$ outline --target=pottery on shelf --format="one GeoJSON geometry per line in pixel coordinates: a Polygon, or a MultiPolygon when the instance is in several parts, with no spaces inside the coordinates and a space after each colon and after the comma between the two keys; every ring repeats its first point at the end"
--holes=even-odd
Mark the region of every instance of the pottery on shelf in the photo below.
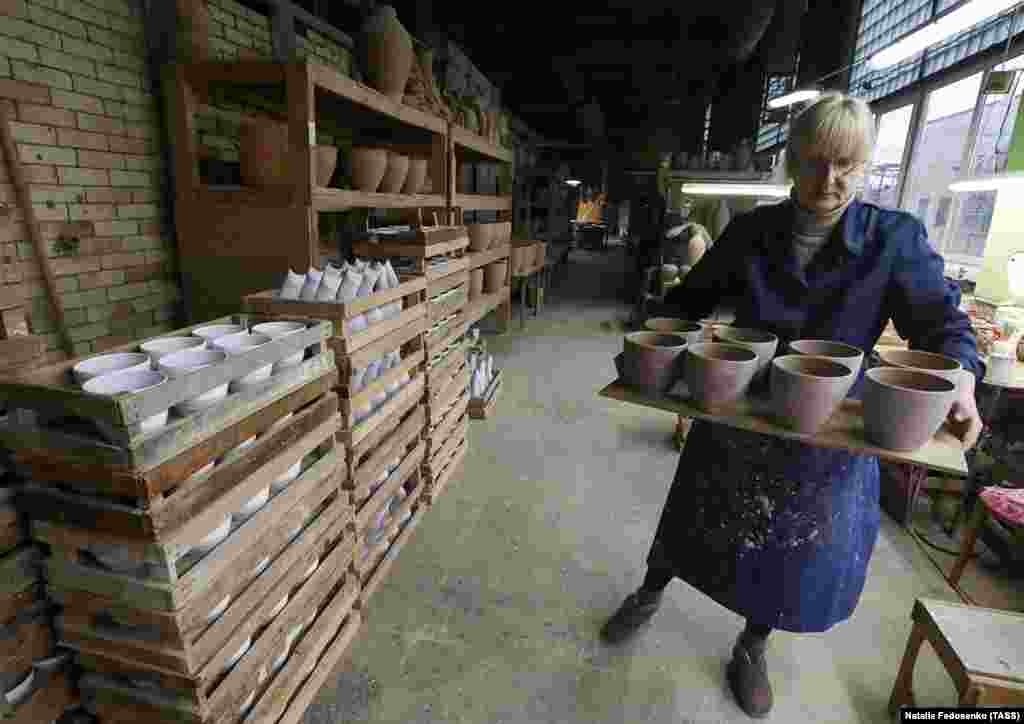
{"type": "Polygon", "coordinates": [[[685,378],[694,405],[707,413],[715,414],[735,405],[747,392],[758,368],[758,354],[746,346],[702,342],[688,346],[685,364],[685,378]]]}
{"type": "Polygon", "coordinates": [[[960,361],[945,355],[916,350],[896,349],[877,349],[876,352],[883,365],[897,368],[914,369],[931,373],[949,380],[958,386],[963,378],[963,369],[960,361]]]}
{"type": "Polygon", "coordinates": [[[863,362],[864,356],[863,350],[855,346],[840,342],[827,340],[806,339],[789,342],[788,347],[791,353],[815,356],[827,357],[850,367],[855,373],[859,375],[863,362]]]}
{"type": "Polygon", "coordinates": [[[204,340],[209,343],[216,338],[230,334],[233,334],[245,331],[245,327],[240,325],[228,324],[220,325],[207,325],[193,329],[192,334],[204,340]]]}
{"type": "Polygon", "coordinates": [[[378,191],[387,169],[388,161],[388,153],[386,149],[374,147],[353,147],[350,154],[351,176],[352,186],[358,191],[372,193],[378,191]]]}
{"type": "Polygon", "coordinates": [[[140,350],[149,356],[155,368],[161,358],[170,354],[188,349],[204,347],[206,343],[202,338],[194,336],[188,337],[167,337],[151,340],[140,345],[140,350]]]}
{"type": "Polygon", "coordinates": [[[677,334],[685,337],[688,344],[694,344],[703,340],[703,328],[697,323],[681,319],[661,317],[648,318],[644,324],[646,330],[666,333],[677,334]]]}
{"type": "MultiPolygon", "coordinates": [[[[90,379],[82,385],[83,391],[93,394],[111,396],[147,390],[167,382],[168,376],[160,372],[147,368],[145,369],[123,369],[90,379]]],[[[165,410],[143,420],[139,423],[141,431],[148,432],[164,427],[167,423],[169,410],[165,410]]]]}
{"type": "Polygon", "coordinates": [[[407,175],[401,190],[402,193],[411,195],[422,193],[426,179],[428,167],[428,160],[419,158],[410,158],[407,175]]]}
{"type": "MultiPolygon", "coordinates": [[[[170,378],[182,377],[196,370],[212,365],[224,362],[227,358],[227,353],[219,349],[190,348],[163,356],[158,364],[158,368],[170,378]]],[[[222,401],[228,394],[228,382],[195,397],[183,401],[173,406],[177,413],[187,415],[208,408],[222,401]]]]}
{"type": "MultiPolygon", "coordinates": [[[[211,343],[214,348],[222,350],[230,356],[241,356],[254,348],[271,342],[271,337],[264,334],[245,332],[218,337],[211,343]]],[[[239,391],[260,383],[268,379],[272,372],[273,364],[267,364],[235,380],[230,381],[230,391],[239,391]]]]}
{"type": "Polygon", "coordinates": [[[379,189],[381,193],[400,193],[405,182],[409,169],[409,160],[408,156],[388,150],[387,155],[387,166],[379,189]]]}
{"type": "Polygon", "coordinates": [[[71,370],[79,386],[97,377],[123,370],[144,370],[151,369],[151,359],[148,354],[142,352],[138,353],[118,353],[106,354],[90,358],[76,364],[71,370]]]}
{"type": "Polygon", "coordinates": [[[949,380],[921,370],[890,367],[877,367],[866,372],[863,396],[863,413],[866,439],[879,447],[896,451],[911,451],[919,448],[931,439],[943,424],[957,395],[957,385],[949,380]]]}
{"type": "Polygon", "coordinates": [[[316,182],[319,187],[328,187],[335,170],[337,162],[339,149],[334,146],[318,145],[314,147],[314,154],[316,170],[316,182]]]}
{"type": "Polygon", "coordinates": [[[472,300],[482,295],[484,283],[484,269],[480,268],[471,270],[470,274],[469,299],[472,300]]]}
{"type": "Polygon", "coordinates": [[[508,265],[506,259],[489,264],[485,268],[484,290],[489,294],[500,291],[505,285],[507,275],[508,265]]]}
{"type": "Polygon", "coordinates": [[[733,327],[722,325],[712,332],[713,341],[721,343],[746,347],[754,351],[758,356],[758,371],[755,376],[760,377],[768,373],[769,367],[776,352],[779,340],[775,334],[759,330],[733,327]]]}
{"type": "MultiPolygon", "coordinates": [[[[265,335],[273,339],[303,331],[307,326],[301,322],[270,322],[254,325],[252,329],[254,333],[265,335]]],[[[281,371],[301,364],[305,354],[303,350],[274,363],[272,367],[272,374],[276,374],[281,371]]]]}
{"type": "Polygon", "coordinates": [[[625,335],[622,362],[622,372],[623,382],[630,386],[658,396],[664,395],[681,376],[683,368],[684,353],[687,347],[686,336],[656,332],[641,331],[625,335]]]}
{"type": "Polygon", "coordinates": [[[467,227],[470,243],[470,249],[475,252],[485,251],[491,245],[490,224],[468,224],[467,227]]]}
{"type": "Polygon", "coordinates": [[[783,355],[773,360],[770,367],[771,373],[770,381],[772,406],[775,415],[783,425],[803,434],[816,434],[832,415],[843,400],[856,380],[856,374],[847,366],[828,358],[799,355],[783,355]]]}
{"type": "Polygon", "coordinates": [[[378,5],[372,14],[363,25],[362,30],[364,47],[364,64],[363,71],[369,85],[395,102],[401,102],[411,72],[414,55],[413,43],[410,36],[400,21],[394,8],[388,5],[378,5]]]}

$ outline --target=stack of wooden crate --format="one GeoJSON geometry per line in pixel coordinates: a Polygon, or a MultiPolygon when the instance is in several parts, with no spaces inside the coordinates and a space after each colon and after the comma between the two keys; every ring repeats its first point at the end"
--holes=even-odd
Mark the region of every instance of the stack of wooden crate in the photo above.
{"type": "Polygon", "coordinates": [[[427,358],[423,339],[427,326],[426,279],[421,273],[399,274],[399,285],[349,302],[314,302],[280,299],[273,289],[244,297],[249,311],[270,315],[296,315],[327,320],[332,329],[328,344],[335,354],[339,371],[340,427],[338,437],[350,472],[344,484],[353,505],[357,543],[351,570],[363,585],[357,607],[365,612],[370,595],[378,589],[396,557],[425,513],[419,509],[424,487],[421,467],[425,451],[423,433],[426,422],[424,400],[427,358]],[[367,384],[361,383],[367,369],[398,350],[398,363],[383,370],[367,384]],[[391,308],[392,312],[369,324],[352,324],[358,318],[372,319],[371,310],[391,308]]]}
{"type": "MultiPolygon", "coordinates": [[[[45,563],[48,596],[63,608],[55,622],[60,643],[77,651],[81,696],[103,724],[135,722],[298,722],[326,674],[344,653],[362,621],[355,607],[361,584],[349,571],[355,551],[354,514],[343,484],[348,470],[335,442],[338,425],[337,373],[326,322],[292,319],[304,323],[302,330],[141,391],[106,397],[83,392],[70,382],[75,359],[0,385],[12,413],[0,429],[0,442],[29,481],[20,497],[36,539],[48,544],[51,554],[45,563]],[[176,405],[269,366],[276,371],[267,381],[233,390],[223,400],[191,414],[178,415],[176,405]],[[166,426],[144,430],[140,422],[171,409],[166,426]]],[[[240,315],[218,321],[248,327],[266,319],[240,315]]],[[[190,336],[193,326],[163,336],[190,336]]],[[[115,351],[134,351],[137,343],[115,351]]]]}

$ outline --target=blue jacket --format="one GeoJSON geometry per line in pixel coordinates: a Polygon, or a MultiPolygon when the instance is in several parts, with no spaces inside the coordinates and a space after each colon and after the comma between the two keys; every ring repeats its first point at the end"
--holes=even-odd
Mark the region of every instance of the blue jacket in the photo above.
{"type": "MultiPolygon", "coordinates": [[[[943,276],[943,259],[930,246],[924,225],[911,214],[854,199],[831,237],[803,272],[792,249],[793,202],[789,200],[736,217],[712,247],[665,300],[680,318],[703,319],[720,306],[732,307],[736,314],[735,325],[773,332],[780,337],[780,354],[788,341],[804,338],[830,339],[856,345],[869,355],[890,319],[911,348],[952,356],[980,379],[986,370],[979,358],[974,332],[967,315],[959,310],[960,288],[943,276]]],[[[860,381],[853,392],[859,393],[860,381]]]]}

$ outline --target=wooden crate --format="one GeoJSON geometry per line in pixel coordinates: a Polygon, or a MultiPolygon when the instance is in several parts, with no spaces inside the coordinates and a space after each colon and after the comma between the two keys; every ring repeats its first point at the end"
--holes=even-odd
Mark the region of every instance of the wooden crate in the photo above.
{"type": "MultiPolygon", "coordinates": [[[[409,376],[409,385],[414,378],[423,378],[426,368],[426,355],[422,341],[422,335],[416,334],[401,347],[401,362],[385,372],[357,392],[353,392],[349,384],[351,377],[346,377],[343,386],[339,388],[343,428],[355,432],[358,427],[370,419],[356,423],[355,412],[364,406],[404,375],[409,376]]],[[[379,408],[371,414],[371,418],[377,414],[379,408]]],[[[401,394],[401,388],[395,395],[401,394]]]]}
{"type": "MultiPolygon", "coordinates": [[[[178,404],[305,349],[307,356],[329,355],[323,344],[330,335],[330,322],[291,318],[287,321],[301,321],[307,324],[306,330],[274,339],[237,356],[230,356],[222,363],[207,366],[149,389],[112,396],[85,393],[74,383],[71,374],[72,367],[81,361],[97,355],[74,359],[27,374],[17,381],[0,381],[0,399],[6,401],[10,410],[27,410],[34,414],[28,416],[42,421],[78,418],[93,422],[112,445],[135,449],[155,434],[142,431],[139,423],[178,404]]],[[[143,342],[169,336],[189,336],[196,327],[208,324],[238,324],[250,327],[267,319],[253,315],[234,315],[200,325],[196,325],[109,350],[121,352],[137,350],[143,342]]],[[[272,378],[263,384],[269,387],[275,384],[272,378]]]]}
{"type": "Polygon", "coordinates": [[[388,503],[399,487],[413,476],[418,474],[425,455],[425,447],[423,441],[417,441],[415,445],[410,446],[405,453],[401,463],[373,493],[355,504],[356,510],[356,529],[357,535],[362,535],[370,526],[375,518],[388,503]]]}
{"type": "Polygon", "coordinates": [[[65,609],[57,624],[62,644],[83,652],[134,662],[139,666],[186,675],[198,675],[217,664],[253,630],[270,621],[275,607],[286,593],[299,585],[305,572],[343,539],[348,539],[354,549],[353,513],[346,497],[332,483],[310,492],[278,525],[266,530],[259,541],[256,556],[261,556],[255,566],[239,567],[236,575],[222,576],[212,594],[178,611],[158,611],[135,607],[118,595],[104,595],[50,586],[51,596],[65,609]],[[231,602],[211,626],[207,619],[208,611],[228,597],[231,602]]]}
{"type": "Polygon", "coordinates": [[[27,699],[15,708],[5,701],[0,701],[0,720],[12,724],[44,724],[57,721],[66,710],[77,706],[79,699],[66,663],[63,656],[59,660],[37,668],[32,690],[27,699]]]}
{"type": "Polygon", "coordinates": [[[422,404],[417,403],[401,414],[395,416],[396,420],[386,428],[379,428],[380,434],[375,434],[355,447],[346,448],[351,473],[342,485],[350,491],[353,503],[359,509],[370,496],[371,489],[395,459],[403,461],[421,439],[426,419],[425,410],[422,404]]]}
{"type": "Polygon", "coordinates": [[[375,258],[406,257],[415,260],[411,272],[424,276],[428,284],[428,297],[435,293],[430,290],[430,283],[454,273],[468,269],[468,258],[465,253],[469,245],[468,232],[465,227],[450,227],[431,230],[418,229],[414,234],[422,238],[383,238],[355,241],[352,246],[352,251],[355,256],[375,258]]]}
{"type": "Polygon", "coordinates": [[[231,395],[222,403],[180,420],[134,447],[119,447],[69,429],[23,425],[10,421],[0,424],[0,444],[10,449],[15,464],[23,476],[36,482],[57,484],[63,489],[94,497],[115,499],[142,508],[161,508],[190,488],[181,484],[210,463],[218,460],[242,442],[256,435],[264,435],[285,415],[296,413],[328,394],[338,380],[331,353],[327,351],[272,377],[270,385],[231,395]]]}
{"type": "Polygon", "coordinates": [[[348,355],[426,316],[425,296],[426,280],[422,275],[408,275],[402,274],[399,287],[380,291],[366,297],[358,298],[352,302],[315,302],[277,299],[275,290],[268,290],[244,297],[245,307],[253,312],[267,315],[298,316],[327,320],[332,324],[331,346],[338,355],[348,355]],[[352,319],[375,308],[400,300],[404,308],[399,315],[370,324],[366,329],[356,332],[348,331],[348,324],[352,319]]]}
{"type": "MultiPolygon", "coordinates": [[[[358,533],[356,551],[350,568],[360,579],[363,585],[367,583],[383,552],[376,555],[371,550],[381,541],[394,541],[404,524],[403,517],[411,511],[415,511],[425,489],[426,479],[421,470],[417,469],[403,481],[412,483],[412,489],[396,510],[385,516],[379,529],[380,533],[374,537],[374,542],[370,542],[370,530],[362,530],[358,533]],[[372,552],[367,553],[367,547],[372,552]]],[[[398,491],[398,485],[389,493],[387,501],[398,491]]]]}
{"type": "Polygon", "coordinates": [[[438,423],[449,410],[453,403],[469,388],[470,374],[468,364],[464,364],[461,369],[446,382],[437,393],[430,396],[426,399],[428,434],[432,434],[431,428],[438,423]]]}
{"type": "Polygon", "coordinates": [[[423,469],[430,480],[436,480],[444,470],[450,460],[462,446],[466,444],[468,431],[468,416],[464,414],[447,429],[444,438],[439,438],[433,449],[424,459],[423,469]]]}
{"type": "Polygon", "coordinates": [[[500,369],[495,371],[494,375],[485,392],[481,398],[471,398],[469,406],[469,416],[473,419],[486,419],[493,413],[502,385],[502,372],[500,369]]]}
{"type": "Polygon", "coordinates": [[[380,359],[387,354],[400,349],[403,357],[423,348],[423,335],[428,326],[425,315],[421,318],[382,337],[357,351],[349,354],[342,353],[336,354],[336,361],[340,376],[339,382],[343,396],[349,395],[347,391],[353,371],[358,368],[364,368],[372,362],[380,359]]]}
{"type": "Polygon", "coordinates": [[[428,454],[435,452],[441,447],[448,438],[455,425],[466,414],[470,401],[468,386],[462,394],[456,397],[448,408],[439,412],[439,419],[433,424],[428,426],[425,436],[428,454]]]}
{"type": "Polygon", "coordinates": [[[466,362],[467,358],[466,351],[469,343],[467,338],[463,337],[452,342],[450,347],[438,351],[427,364],[427,388],[428,394],[438,392],[466,362]]]}
{"type": "Polygon", "coordinates": [[[428,358],[448,348],[466,334],[469,326],[463,312],[459,311],[446,321],[441,321],[435,326],[429,327],[424,333],[424,341],[428,358]]]}
{"type": "Polygon", "coordinates": [[[379,407],[373,411],[371,415],[352,427],[341,429],[338,434],[339,438],[346,446],[355,447],[370,436],[378,427],[390,425],[396,421],[396,417],[400,412],[418,403],[423,399],[425,386],[425,374],[420,370],[394,395],[379,407]]]}
{"type": "Polygon", "coordinates": [[[12,486],[0,487],[0,556],[8,553],[27,540],[27,528],[24,518],[15,505],[15,497],[17,488],[12,486]]]}
{"type": "Polygon", "coordinates": [[[428,321],[432,323],[449,317],[465,307],[468,303],[469,289],[469,275],[467,271],[461,271],[443,278],[431,284],[428,290],[430,295],[427,302],[428,321]]]}
{"type": "Polygon", "coordinates": [[[367,616],[370,598],[380,587],[389,574],[391,568],[401,552],[413,535],[426,513],[427,507],[418,503],[413,516],[405,524],[398,528],[399,532],[396,539],[391,544],[384,555],[378,560],[366,579],[357,602],[357,608],[363,615],[367,616]]]}
{"type": "Polygon", "coordinates": [[[438,475],[428,482],[423,494],[423,500],[428,505],[433,505],[444,491],[451,478],[459,468],[465,457],[468,451],[468,441],[467,441],[457,448],[453,455],[438,475]]]}

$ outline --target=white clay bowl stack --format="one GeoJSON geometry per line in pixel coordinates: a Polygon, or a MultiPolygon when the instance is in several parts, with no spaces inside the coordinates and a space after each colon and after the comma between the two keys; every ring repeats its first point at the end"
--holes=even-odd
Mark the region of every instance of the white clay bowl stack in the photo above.
{"type": "Polygon", "coordinates": [[[302,467],[302,461],[301,459],[294,464],[281,476],[272,482],[270,488],[275,494],[279,493],[288,487],[293,481],[299,477],[302,467]]]}
{"type": "MultiPolygon", "coordinates": [[[[269,322],[255,325],[252,329],[253,333],[262,334],[274,339],[306,330],[305,324],[298,322],[269,322]]],[[[301,364],[305,354],[304,350],[287,357],[273,364],[272,369],[272,374],[276,374],[285,369],[301,364]]]]}
{"type": "Polygon", "coordinates": [[[205,556],[230,535],[232,517],[229,513],[223,519],[219,525],[196,543],[192,550],[198,552],[205,556]]]}
{"type": "Polygon", "coordinates": [[[226,663],[223,671],[227,672],[248,652],[252,645],[252,638],[250,637],[245,640],[226,663]]]}
{"type": "Polygon", "coordinates": [[[165,356],[188,349],[204,348],[207,343],[202,338],[193,336],[187,337],[167,337],[151,340],[140,345],[141,352],[147,354],[150,358],[154,367],[158,369],[158,361],[165,356]]]}
{"type": "MultiPolygon", "coordinates": [[[[241,356],[255,348],[271,342],[271,338],[267,335],[244,332],[216,338],[211,344],[214,348],[223,350],[230,356],[241,356]]],[[[231,382],[230,390],[236,392],[258,384],[268,379],[272,372],[273,364],[268,364],[231,382]]]]}
{"type": "Polygon", "coordinates": [[[243,507],[236,512],[233,517],[240,521],[246,520],[257,512],[268,502],[270,495],[270,485],[261,489],[244,504],[243,507]]]}
{"type": "Polygon", "coordinates": [[[209,343],[218,338],[227,335],[240,333],[245,331],[245,327],[240,325],[226,324],[208,325],[196,328],[192,332],[193,336],[201,338],[204,342],[209,343]]]}
{"type": "Polygon", "coordinates": [[[6,702],[12,706],[16,706],[24,701],[32,691],[35,679],[35,670],[33,667],[22,681],[4,693],[4,697],[6,702]]]}
{"type": "MultiPolygon", "coordinates": [[[[148,369],[130,369],[122,370],[91,379],[83,384],[82,389],[86,392],[106,396],[112,396],[128,393],[139,392],[150,389],[167,382],[168,377],[164,373],[148,369]]],[[[150,432],[164,427],[167,423],[169,410],[165,410],[141,421],[140,426],[142,432],[150,432]]]]}
{"type": "MultiPolygon", "coordinates": [[[[161,358],[158,365],[159,370],[171,378],[180,378],[205,367],[222,363],[227,359],[227,355],[223,351],[196,347],[168,354],[161,358]]],[[[217,404],[227,397],[229,384],[225,383],[195,397],[183,401],[174,406],[175,411],[183,415],[189,415],[217,404]]]]}
{"type": "Polygon", "coordinates": [[[90,358],[76,364],[72,369],[73,376],[78,384],[82,385],[92,379],[119,371],[152,369],[149,355],[141,353],[118,353],[106,354],[90,358]]]}
{"type": "Polygon", "coordinates": [[[207,613],[206,620],[206,624],[211,624],[222,616],[232,601],[232,597],[230,594],[225,597],[207,613]]]}

